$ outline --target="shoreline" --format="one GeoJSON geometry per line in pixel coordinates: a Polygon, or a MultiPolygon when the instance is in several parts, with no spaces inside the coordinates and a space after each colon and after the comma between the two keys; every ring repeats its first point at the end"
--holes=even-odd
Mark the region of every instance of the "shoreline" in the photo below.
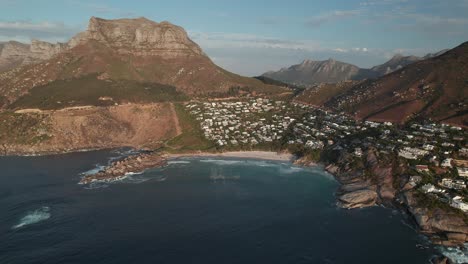
{"type": "Polygon", "coordinates": [[[294,155],[287,153],[281,153],[266,151],[231,151],[229,152],[224,152],[214,153],[204,152],[182,153],[173,154],[167,153],[163,153],[165,154],[161,155],[167,159],[172,159],[192,157],[209,157],[230,158],[237,158],[256,159],[260,160],[281,161],[285,161],[293,163],[295,159],[294,155]]]}

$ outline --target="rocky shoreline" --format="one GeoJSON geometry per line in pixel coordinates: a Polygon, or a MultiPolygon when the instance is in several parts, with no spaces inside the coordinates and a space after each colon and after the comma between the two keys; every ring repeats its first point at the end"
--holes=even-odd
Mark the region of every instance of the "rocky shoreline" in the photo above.
{"type": "Polygon", "coordinates": [[[79,184],[88,184],[96,182],[109,182],[118,180],[122,179],[128,175],[132,173],[140,173],[148,169],[160,167],[167,165],[167,160],[157,153],[153,152],[148,152],[146,153],[142,153],[130,156],[118,161],[112,163],[104,169],[95,174],[85,176],[80,180],[79,184]]]}
{"type": "Polygon", "coordinates": [[[352,155],[341,153],[339,158],[334,162],[330,162],[326,163],[325,170],[334,175],[341,185],[337,192],[337,198],[339,206],[346,209],[363,208],[378,205],[382,205],[401,209],[413,219],[420,232],[428,236],[434,244],[439,245],[453,247],[463,247],[468,240],[468,226],[462,214],[457,214],[454,210],[439,208],[425,208],[418,199],[418,191],[414,189],[409,183],[408,169],[406,165],[399,162],[384,160],[385,156],[381,155],[374,149],[370,148],[361,159],[365,160],[361,166],[352,163],[352,155]]]}

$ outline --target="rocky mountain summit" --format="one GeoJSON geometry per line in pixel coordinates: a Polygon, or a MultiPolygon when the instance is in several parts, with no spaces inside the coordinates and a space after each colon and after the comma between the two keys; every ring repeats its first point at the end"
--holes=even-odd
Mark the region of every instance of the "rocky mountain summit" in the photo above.
{"type": "Polygon", "coordinates": [[[334,83],[349,80],[359,80],[374,77],[374,75],[371,71],[360,68],[354,65],[334,60],[335,59],[327,59],[329,60],[321,61],[305,60],[300,64],[292,66],[288,68],[284,68],[277,72],[271,71],[264,74],[262,76],[281,81],[301,85],[309,85],[321,83],[334,83]]]}
{"type": "Polygon", "coordinates": [[[381,65],[375,66],[370,69],[364,69],[355,65],[330,59],[323,61],[304,60],[301,64],[294,65],[288,68],[284,68],[278,71],[271,71],[264,74],[262,76],[287,83],[308,86],[324,83],[336,83],[350,80],[359,81],[367,79],[374,79],[391,73],[402,68],[419,61],[436,57],[441,55],[448,50],[443,50],[439,52],[428,54],[424,57],[412,56],[405,56],[398,54],[393,57],[388,61],[381,65]]]}
{"type": "Polygon", "coordinates": [[[31,44],[25,44],[15,41],[11,41],[4,43],[0,45],[0,72],[9,70],[18,67],[40,62],[51,58],[57,54],[63,51],[67,48],[67,44],[60,43],[54,44],[49,43],[38,40],[32,40],[31,44]]]}
{"type": "Polygon", "coordinates": [[[171,58],[179,56],[202,56],[203,52],[199,46],[189,38],[185,30],[182,28],[165,21],[160,23],[149,20],[143,17],[135,19],[126,19],[108,20],[92,17],[89,22],[88,29],[72,38],[67,45],[71,48],[84,44],[90,41],[96,41],[109,47],[115,49],[121,54],[130,54],[142,56],[160,56],[166,58],[171,58]]]}
{"type": "Polygon", "coordinates": [[[415,62],[422,60],[422,58],[421,57],[413,56],[404,56],[400,54],[398,54],[394,56],[388,61],[383,64],[376,66],[372,67],[371,70],[376,72],[381,76],[391,73],[404,67],[415,62]]]}
{"type": "MultiPolygon", "coordinates": [[[[190,39],[184,29],[168,22],[157,23],[144,18],[108,20],[92,17],[89,22],[87,30],[78,34],[65,44],[52,44],[36,41],[29,45],[18,44],[14,46],[6,44],[2,47],[2,52],[8,59],[8,68],[14,68],[0,74],[0,107],[11,105],[20,98],[28,95],[32,89],[36,89],[34,94],[41,94],[40,91],[58,81],[73,80],[69,87],[79,79],[94,75],[96,82],[104,80],[123,80],[136,82],[141,84],[146,83],[174,86],[179,93],[195,96],[216,95],[228,94],[231,88],[247,88],[251,90],[284,93],[286,89],[265,84],[258,80],[237,75],[224,70],[213,63],[197,44],[190,39]]],[[[105,94],[100,94],[101,97],[113,97],[114,91],[110,91],[105,94]]],[[[127,93],[131,97],[132,90],[127,93]]]]}
{"type": "Polygon", "coordinates": [[[372,67],[371,70],[375,72],[380,76],[382,76],[386,75],[403,68],[409,65],[419,61],[428,59],[436,57],[441,55],[448,51],[449,50],[444,50],[434,53],[430,53],[424,56],[425,57],[413,56],[404,56],[400,54],[397,54],[394,56],[388,61],[383,64],[376,66],[372,67]]]}

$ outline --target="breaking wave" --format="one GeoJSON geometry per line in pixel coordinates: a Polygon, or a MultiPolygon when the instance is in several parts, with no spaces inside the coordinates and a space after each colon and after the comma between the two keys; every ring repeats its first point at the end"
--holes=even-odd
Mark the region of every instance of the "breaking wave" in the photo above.
{"type": "Polygon", "coordinates": [[[305,170],[303,169],[305,168],[290,166],[281,166],[279,172],[282,174],[291,174],[305,170]]]}
{"type": "Polygon", "coordinates": [[[85,176],[87,176],[95,174],[99,172],[104,169],[105,169],[106,166],[98,164],[94,166],[94,168],[87,171],[81,173],[80,175],[85,176]]]}
{"type": "Polygon", "coordinates": [[[50,218],[51,217],[50,208],[46,206],[44,206],[39,209],[33,211],[29,211],[26,216],[20,219],[19,223],[18,224],[13,226],[12,229],[16,229],[24,227],[33,224],[44,221],[50,218]]]}
{"type": "Polygon", "coordinates": [[[235,160],[231,160],[213,159],[201,159],[200,162],[207,163],[212,163],[218,165],[232,165],[242,163],[246,161],[235,160]]]}
{"type": "Polygon", "coordinates": [[[450,247],[446,247],[440,248],[440,250],[442,253],[444,255],[449,258],[453,262],[459,264],[464,263],[468,263],[468,250],[467,248],[468,244],[465,244],[465,249],[450,247]]]}
{"type": "Polygon", "coordinates": [[[188,164],[192,163],[190,161],[182,160],[172,160],[167,162],[169,165],[174,164],[188,164]]]}

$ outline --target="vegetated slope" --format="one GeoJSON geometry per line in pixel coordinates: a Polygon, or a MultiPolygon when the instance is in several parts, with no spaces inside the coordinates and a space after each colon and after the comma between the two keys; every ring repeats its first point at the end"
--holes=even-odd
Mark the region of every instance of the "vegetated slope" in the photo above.
{"type": "Polygon", "coordinates": [[[78,107],[52,111],[24,110],[17,113],[5,112],[0,112],[0,122],[5,125],[0,126],[0,154],[18,154],[51,153],[74,151],[86,149],[97,149],[121,147],[125,146],[139,148],[155,148],[161,146],[163,142],[177,136],[177,130],[174,120],[176,114],[170,103],[161,103],[159,104],[130,104],[107,107],[78,107]]]}
{"type": "Polygon", "coordinates": [[[333,98],[351,89],[356,85],[362,83],[362,81],[342,81],[344,82],[332,83],[325,83],[312,86],[306,89],[297,95],[294,99],[294,101],[311,105],[317,106],[321,106],[333,98]]]}
{"type": "Polygon", "coordinates": [[[263,74],[263,76],[273,79],[288,83],[308,86],[321,83],[334,83],[349,80],[361,80],[376,77],[375,73],[369,70],[361,69],[354,65],[330,59],[325,61],[319,61],[305,60],[300,64],[292,66],[288,68],[284,68],[276,72],[273,71],[263,74]]]}
{"type": "Polygon", "coordinates": [[[78,79],[84,76],[93,74],[96,80],[127,80],[168,85],[176,87],[177,91],[183,93],[194,96],[216,93],[220,94],[227,93],[233,87],[247,87],[264,89],[268,88],[272,91],[285,92],[283,88],[264,84],[256,79],[244,77],[228,72],[217,66],[205,55],[199,46],[190,39],[184,29],[166,22],[157,23],[144,18],[131,19],[106,20],[92,17],[90,20],[88,28],[85,32],[80,33],[65,44],[64,48],[50,59],[34,64],[23,66],[0,74],[0,93],[3,97],[4,105],[12,103],[35,87],[43,87],[57,80],[78,79]]]}
{"type": "Polygon", "coordinates": [[[21,97],[8,107],[15,109],[29,108],[52,109],[84,105],[107,106],[116,104],[133,103],[139,102],[142,103],[161,102],[176,101],[183,101],[188,99],[186,95],[177,91],[175,87],[153,83],[144,83],[128,80],[98,80],[96,74],[91,74],[78,78],[74,78],[54,81],[44,86],[33,87],[27,94],[21,97]]]}
{"type": "Polygon", "coordinates": [[[355,114],[358,118],[378,120],[386,120],[396,122],[403,122],[411,118],[422,117],[462,125],[467,125],[468,102],[467,98],[468,88],[468,41],[440,56],[417,62],[397,71],[373,81],[367,81],[354,87],[343,94],[332,99],[326,105],[340,110],[344,110],[355,114]]]}

